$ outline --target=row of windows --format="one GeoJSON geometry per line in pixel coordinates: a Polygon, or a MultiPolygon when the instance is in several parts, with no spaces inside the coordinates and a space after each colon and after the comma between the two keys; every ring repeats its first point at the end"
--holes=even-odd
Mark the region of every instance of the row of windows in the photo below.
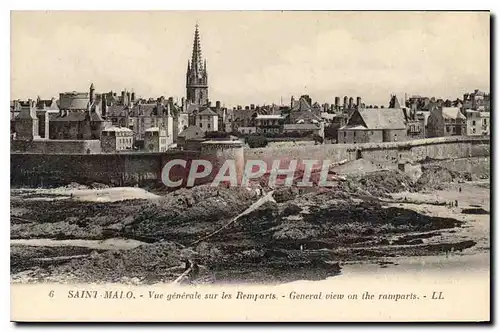
{"type": "MultiPolygon", "coordinates": [[[[487,125],[488,124],[487,119],[483,119],[482,122],[483,125],[487,125]]],[[[474,119],[472,122],[473,127],[474,126],[476,125],[476,121],[474,119]]]]}
{"type": "Polygon", "coordinates": [[[118,138],[117,141],[117,143],[122,144],[132,144],[132,138],[118,138]]]}

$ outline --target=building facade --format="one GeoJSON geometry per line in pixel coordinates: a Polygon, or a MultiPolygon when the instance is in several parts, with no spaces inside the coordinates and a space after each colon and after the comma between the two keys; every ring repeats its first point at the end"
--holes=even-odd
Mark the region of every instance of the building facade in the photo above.
{"type": "Polygon", "coordinates": [[[163,152],[167,151],[169,147],[173,142],[173,136],[167,134],[167,130],[165,128],[157,127],[152,127],[145,131],[144,143],[144,147],[146,151],[151,152],[163,152]]]}
{"type": "Polygon", "coordinates": [[[342,127],[338,130],[338,143],[375,143],[388,142],[407,141],[407,130],[403,111],[400,109],[388,108],[382,109],[365,109],[355,110],[350,117],[346,125],[342,127]]]}
{"type": "Polygon", "coordinates": [[[466,118],[461,112],[459,108],[455,107],[436,107],[431,110],[429,117],[427,121],[427,137],[461,136],[466,134],[466,118]]]}
{"type": "Polygon", "coordinates": [[[122,128],[112,126],[102,130],[102,134],[100,138],[101,142],[101,148],[102,152],[110,153],[122,151],[128,151],[132,150],[133,146],[133,131],[127,128],[122,127],[122,128]]]}
{"type": "Polygon", "coordinates": [[[470,110],[466,110],[466,127],[467,135],[475,136],[476,135],[490,135],[490,112],[483,112],[470,110]]]}

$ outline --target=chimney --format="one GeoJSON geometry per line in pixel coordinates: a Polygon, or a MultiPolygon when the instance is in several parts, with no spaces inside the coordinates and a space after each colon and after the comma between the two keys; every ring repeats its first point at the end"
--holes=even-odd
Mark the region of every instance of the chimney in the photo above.
{"type": "Polygon", "coordinates": [[[361,106],[361,97],[357,97],[356,100],[356,105],[359,109],[361,106]]]}
{"type": "Polygon", "coordinates": [[[340,97],[336,96],[338,97],[335,97],[335,106],[336,108],[340,106],[340,97]]]}
{"type": "Polygon", "coordinates": [[[102,104],[101,109],[102,107],[101,113],[104,118],[106,116],[107,106],[106,94],[103,94],[102,99],[102,104]]]}
{"type": "Polygon", "coordinates": [[[220,109],[221,107],[221,102],[220,101],[216,101],[216,109],[220,109]]]}
{"type": "Polygon", "coordinates": [[[344,96],[343,103],[344,109],[346,109],[348,105],[348,97],[346,96],[344,96]]]}
{"type": "Polygon", "coordinates": [[[124,105],[126,105],[125,98],[126,98],[125,91],[124,89],[121,93],[121,98],[123,106],[124,105]]]}
{"type": "Polygon", "coordinates": [[[126,93],[127,97],[127,105],[130,106],[131,104],[131,93],[129,92],[126,93]]]}
{"type": "Polygon", "coordinates": [[[181,107],[184,107],[185,103],[185,99],[183,96],[181,99],[181,107]]]}
{"type": "Polygon", "coordinates": [[[353,109],[353,99],[351,96],[349,99],[349,109],[353,109]]]}
{"type": "Polygon", "coordinates": [[[211,101],[208,101],[208,107],[211,107],[211,101]]]}
{"type": "Polygon", "coordinates": [[[255,105],[254,104],[250,104],[250,108],[251,110],[255,109],[255,105]]]}
{"type": "Polygon", "coordinates": [[[132,92],[131,95],[131,101],[134,102],[135,102],[135,92],[132,92]]]}

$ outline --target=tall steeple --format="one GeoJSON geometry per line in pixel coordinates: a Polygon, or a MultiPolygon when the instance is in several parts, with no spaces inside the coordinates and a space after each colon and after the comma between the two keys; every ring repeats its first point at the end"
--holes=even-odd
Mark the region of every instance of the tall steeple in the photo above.
{"type": "Polygon", "coordinates": [[[208,86],[206,62],[202,57],[200,36],[198,23],[196,24],[195,29],[191,60],[188,64],[186,76],[186,93],[187,101],[193,104],[200,105],[204,105],[208,104],[208,86]]]}
{"type": "Polygon", "coordinates": [[[192,57],[191,61],[192,67],[197,69],[201,71],[203,69],[202,64],[202,57],[201,46],[200,41],[199,28],[198,24],[196,24],[194,37],[192,53],[192,57]]]}

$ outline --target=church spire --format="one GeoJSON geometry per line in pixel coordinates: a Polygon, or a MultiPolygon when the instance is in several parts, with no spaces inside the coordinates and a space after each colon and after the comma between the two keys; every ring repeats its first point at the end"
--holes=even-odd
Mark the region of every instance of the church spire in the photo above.
{"type": "Polygon", "coordinates": [[[208,79],[206,63],[202,57],[199,27],[196,23],[195,29],[192,53],[191,61],[188,60],[188,66],[186,76],[186,90],[187,88],[186,100],[192,104],[205,105],[208,103],[208,79]]]}
{"type": "Polygon", "coordinates": [[[191,67],[196,70],[200,70],[203,68],[202,65],[202,56],[200,38],[199,31],[199,27],[198,22],[195,27],[195,32],[194,37],[192,54],[191,67]]]}

